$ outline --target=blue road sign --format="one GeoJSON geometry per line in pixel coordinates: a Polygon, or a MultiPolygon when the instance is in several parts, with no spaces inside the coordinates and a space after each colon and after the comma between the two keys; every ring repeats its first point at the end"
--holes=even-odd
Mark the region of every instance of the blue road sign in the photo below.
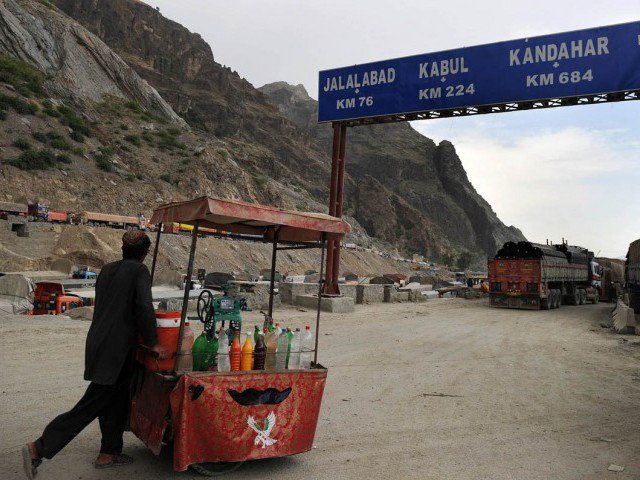
{"type": "Polygon", "coordinates": [[[319,122],[338,121],[457,108],[590,95],[635,90],[640,90],[640,21],[623,24],[529,38],[413,56],[323,71],[319,75],[319,122]]]}

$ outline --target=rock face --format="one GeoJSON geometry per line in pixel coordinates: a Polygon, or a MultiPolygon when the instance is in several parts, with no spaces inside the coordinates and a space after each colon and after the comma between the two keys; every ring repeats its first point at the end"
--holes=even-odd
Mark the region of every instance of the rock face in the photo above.
{"type": "MultiPolygon", "coordinates": [[[[165,17],[147,4],[133,0],[52,0],[59,9],[50,9],[36,1],[0,0],[0,50],[25,60],[52,74],[49,89],[64,97],[72,96],[77,103],[94,100],[106,94],[134,100],[179,123],[181,117],[194,129],[180,136],[194,156],[206,152],[189,166],[184,149],[158,150],[163,145],[142,142],[132,154],[123,137],[115,145],[124,173],[119,174],[133,182],[131,172],[144,179],[134,189],[121,186],[110,177],[111,190],[128,189],[127,198],[141,206],[203,194],[215,194],[270,203],[287,208],[323,210],[327,202],[330,167],[331,127],[316,124],[317,105],[301,85],[293,86],[280,82],[257,89],[229,68],[216,63],[210,47],[199,36],[165,17]],[[181,166],[176,172],[174,155],[182,155],[181,166]]],[[[519,230],[504,225],[469,182],[451,143],[436,144],[404,123],[353,128],[348,131],[347,170],[345,178],[345,215],[353,221],[357,239],[372,235],[410,253],[421,253],[438,260],[465,251],[492,254],[506,240],[523,240],[519,230]]],[[[121,134],[115,131],[117,123],[101,117],[100,141],[104,143],[121,134]]],[[[65,202],[98,201],[116,204],[121,199],[115,192],[107,198],[88,195],[81,199],[67,194],[65,202]]],[[[38,193],[45,192],[49,202],[48,184],[43,178],[38,193]]],[[[95,183],[88,171],[83,190],[95,183]]],[[[127,128],[138,128],[131,118],[127,128]]],[[[20,184],[28,184],[24,174],[20,184]]],[[[91,190],[101,193],[103,186],[91,190]]],[[[71,177],[59,183],[71,183],[71,177]]]]}
{"type": "MultiPolygon", "coordinates": [[[[488,204],[476,191],[470,182],[453,145],[445,140],[438,145],[420,134],[407,124],[356,126],[347,131],[346,167],[350,177],[346,189],[348,202],[356,219],[372,234],[390,241],[395,238],[403,239],[405,248],[416,249],[421,245],[428,245],[427,251],[446,250],[447,246],[477,247],[487,254],[492,254],[508,240],[521,240],[525,238],[517,228],[504,226],[488,204]]],[[[292,86],[282,82],[262,86],[261,91],[270,97],[281,113],[289,118],[312,137],[330,154],[332,129],[327,125],[317,125],[317,102],[309,97],[301,85],[292,86]]]]}
{"type": "Polygon", "coordinates": [[[77,104],[86,104],[88,100],[99,104],[107,95],[134,101],[176,123],[186,126],[184,120],[178,116],[163,98],[100,39],[66,16],[38,2],[18,2],[14,0],[1,0],[0,5],[0,52],[25,60],[49,75],[48,85],[51,92],[61,97],[70,99],[77,104]]]}

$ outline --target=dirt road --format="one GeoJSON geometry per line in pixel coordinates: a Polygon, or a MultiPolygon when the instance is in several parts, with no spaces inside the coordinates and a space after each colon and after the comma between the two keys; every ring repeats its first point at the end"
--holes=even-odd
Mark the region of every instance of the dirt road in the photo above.
{"type": "MultiPolygon", "coordinates": [[[[329,367],[329,376],[313,451],[294,457],[247,463],[226,478],[341,479],[383,478],[458,479],[640,479],[640,337],[615,335],[599,327],[609,309],[608,305],[567,306],[557,310],[534,312],[490,309],[485,302],[453,299],[419,304],[388,304],[358,307],[354,315],[325,315],[321,337],[321,362],[329,367]],[[606,471],[611,463],[626,467],[621,474],[606,471]]],[[[0,320],[0,363],[2,368],[0,410],[0,479],[23,479],[18,452],[21,443],[36,437],[49,419],[73,405],[85,390],[82,374],[84,337],[89,323],[66,320],[42,320],[26,317],[0,320]]],[[[203,478],[192,472],[174,473],[168,453],[155,458],[131,433],[126,434],[125,452],[135,457],[136,463],[116,471],[96,471],[91,464],[100,441],[96,422],[54,459],[43,464],[41,479],[60,480],[203,478]]],[[[297,326],[312,322],[313,313],[291,309],[278,311],[279,320],[297,326]]],[[[248,325],[258,317],[251,312],[248,325]]]]}

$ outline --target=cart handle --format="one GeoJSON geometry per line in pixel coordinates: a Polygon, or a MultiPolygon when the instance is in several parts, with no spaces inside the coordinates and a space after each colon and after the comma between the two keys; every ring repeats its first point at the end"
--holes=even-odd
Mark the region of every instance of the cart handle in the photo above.
{"type": "Polygon", "coordinates": [[[145,353],[152,356],[153,357],[158,358],[159,356],[158,352],[155,351],[146,345],[140,344],[139,346],[138,344],[138,349],[142,350],[145,353]]]}

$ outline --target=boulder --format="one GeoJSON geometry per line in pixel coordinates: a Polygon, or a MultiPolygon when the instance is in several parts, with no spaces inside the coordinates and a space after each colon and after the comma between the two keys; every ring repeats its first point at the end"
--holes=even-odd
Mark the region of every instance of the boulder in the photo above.
{"type": "Polygon", "coordinates": [[[68,310],[65,314],[72,319],[82,320],[87,321],[92,321],[93,318],[94,308],[93,306],[86,306],[84,307],[79,307],[68,310]]]}
{"type": "Polygon", "coordinates": [[[68,259],[64,258],[57,258],[52,261],[50,268],[53,271],[57,271],[68,275],[72,272],[73,266],[72,262],[68,259]]]}
{"type": "Polygon", "coordinates": [[[379,277],[374,277],[369,280],[369,284],[386,285],[393,285],[395,284],[394,280],[385,276],[377,276],[379,277]]]}
{"type": "Polygon", "coordinates": [[[233,275],[229,273],[219,272],[213,272],[205,275],[205,288],[210,288],[221,287],[236,279],[233,275]]]}

